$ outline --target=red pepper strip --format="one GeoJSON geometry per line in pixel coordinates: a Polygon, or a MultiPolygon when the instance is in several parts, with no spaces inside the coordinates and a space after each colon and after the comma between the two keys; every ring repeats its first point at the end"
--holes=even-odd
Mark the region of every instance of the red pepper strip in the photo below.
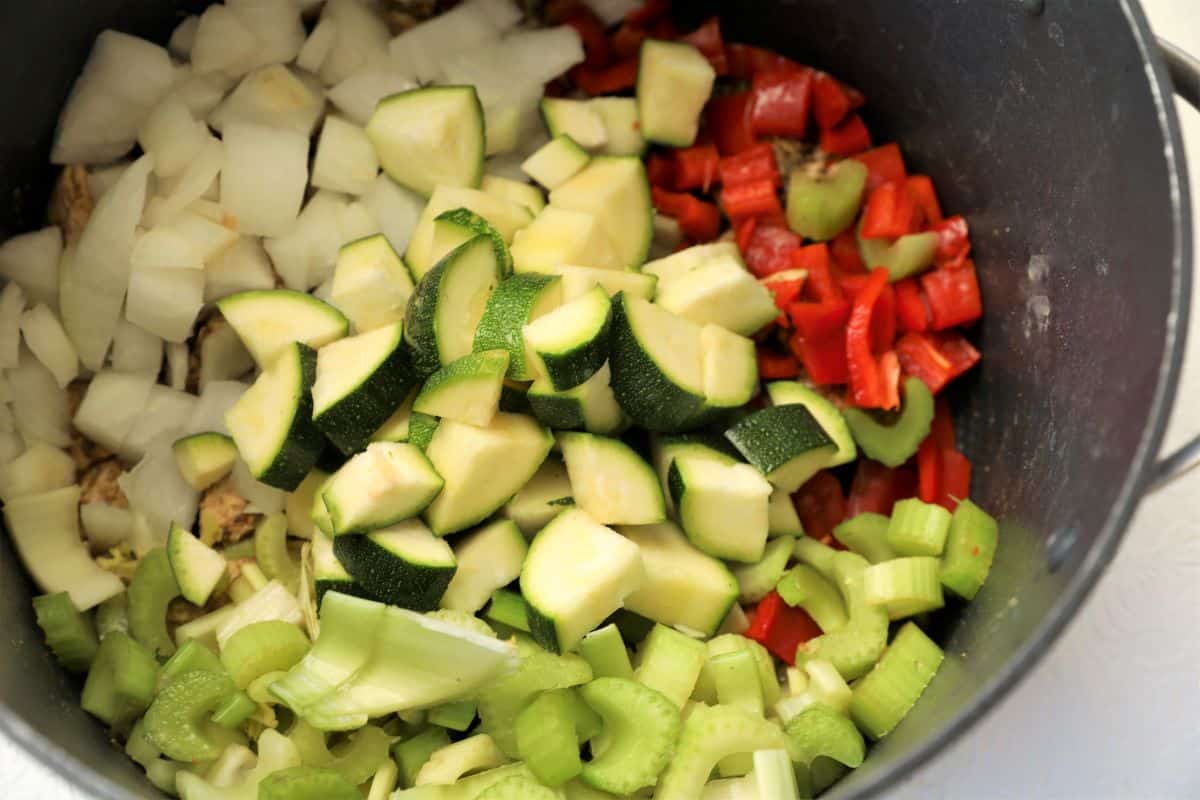
{"type": "MultiPolygon", "coordinates": [[[[759,282],[772,293],[774,302],[783,315],[791,305],[799,301],[805,282],[805,277],[776,279],[775,276],[769,276],[759,282]]],[[[785,320],[780,324],[789,325],[785,320]]]]}
{"type": "Polygon", "coordinates": [[[938,246],[935,252],[934,261],[935,265],[940,266],[956,267],[961,266],[967,258],[970,252],[969,229],[966,221],[960,214],[945,219],[931,228],[939,237],[938,246]]]}
{"type": "Polygon", "coordinates": [[[756,277],[762,278],[777,272],[794,268],[792,253],[800,248],[801,238],[783,225],[767,224],[761,220],[755,226],[746,247],[742,250],[747,266],[756,277]]]}
{"type": "Polygon", "coordinates": [[[896,352],[901,366],[905,374],[921,379],[935,395],[950,382],[975,365],[981,358],[980,353],[963,337],[955,331],[907,333],[896,343],[896,352]]]}
{"type": "Polygon", "coordinates": [[[895,239],[915,230],[915,221],[916,207],[902,183],[884,183],[876,188],[869,194],[859,234],[865,238],[876,238],[895,239]]]}
{"type": "Polygon", "coordinates": [[[792,69],[797,70],[803,69],[802,65],[775,52],[767,49],[743,44],[731,43],[726,45],[726,51],[730,76],[744,80],[752,80],[758,72],[792,69]]]}
{"type": "Polygon", "coordinates": [[[790,67],[782,70],[760,71],[753,76],[752,90],[753,102],[751,116],[753,131],[760,136],[774,136],[802,138],[807,134],[813,75],[812,70],[790,67]]]}
{"type": "Polygon", "coordinates": [[[850,156],[868,149],[872,146],[869,132],[859,115],[853,114],[835,128],[822,130],[819,139],[819,148],[827,153],[837,155],[850,156]]]}
{"type": "Polygon", "coordinates": [[[719,235],[721,224],[719,211],[715,205],[702,201],[690,194],[669,192],[657,187],[652,187],[652,197],[655,208],[661,213],[676,219],[686,237],[694,242],[701,243],[711,241],[719,235]]]}
{"type": "Polygon", "coordinates": [[[670,14],[671,10],[671,0],[647,0],[639,7],[631,10],[626,14],[625,23],[634,27],[648,28],[656,22],[670,14]]]}
{"type": "Polygon", "coordinates": [[[607,68],[598,70],[589,68],[584,65],[577,66],[569,74],[578,87],[587,94],[593,96],[611,94],[634,88],[636,84],[639,61],[638,57],[634,56],[617,62],[607,68]]]}
{"type": "Polygon", "coordinates": [[[689,34],[680,37],[680,41],[688,42],[696,47],[703,54],[713,67],[717,75],[726,75],[729,71],[729,64],[726,49],[721,30],[719,18],[714,16],[705,21],[699,28],[689,34]]]}
{"type": "Polygon", "coordinates": [[[942,493],[942,453],[933,435],[929,435],[921,444],[917,453],[918,483],[918,496],[924,503],[937,503],[942,493]]]}
{"type": "Polygon", "coordinates": [[[638,56],[642,44],[649,36],[649,32],[644,28],[630,25],[626,23],[621,25],[612,36],[611,43],[611,50],[614,58],[623,59],[638,56]]]}
{"type": "Polygon", "coordinates": [[[869,193],[879,186],[888,183],[905,184],[907,173],[902,154],[898,145],[894,143],[889,143],[853,156],[856,160],[868,167],[868,175],[865,189],[869,193]]]}
{"type": "Polygon", "coordinates": [[[846,354],[846,334],[844,326],[825,339],[804,339],[798,334],[789,341],[789,346],[804,367],[806,373],[814,385],[825,386],[844,385],[850,380],[846,354]]]}
{"type": "Polygon", "coordinates": [[[773,589],[762,599],[754,612],[750,626],[743,635],[759,643],[779,659],[789,665],[794,665],[797,648],[805,642],[822,634],[821,630],[802,608],[788,606],[773,589]]]}
{"type": "Polygon", "coordinates": [[[579,34],[584,48],[585,56],[584,65],[590,68],[599,69],[607,67],[611,62],[613,55],[612,45],[604,25],[590,8],[583,6],[576,6],[562,22],[576,30],[579,34]]]}
{"type": "Polygon", "coordinates": [[[900,386],[901,370],[898,357],[894,349],[880,354],[878,363],[884,391],[884,400],[883,409],[898,409],[900,405],[900,386]]]}
{"type": "Polygon", "coordinates": [[[722,156],[736,155],[753,147],[758,143],[751,125],[752,94],[747,91],[714,98],[708,103],[707,116],[708,128],[722,156]]]}
{"type": "Polygon", "coordinates": [[[850,273],[866,273],[867,267],[861,257],[855,233],[851,230],[847,230],[835,237],[829,244],[831,254],[839,270],[850,273]]]}
{"type": "Polygon", "coordinates": [[[873,311],[880,294],[889,279],[886,268],[876,268],[855,298],[847,328],[847,359],[850,375],[848,400],[860,408],[885,408],[887,400],[885,388],[878,362],[873,354],[870,332],[873,311]]]}
{"type": "Polygon", "coordinates": [[[840,333],[845,327],[850,317],[851,305],[847,301],[839,298],[832,298],[822,302],[794,302],[788,308],[789,318],[801,337],[806,340],[826,340],[840,333]]]}
{"type": "Polygon", "coordinates": [[[857,463],[857,468],[851,487],[847,505],[847,519],[862,513],[874,513],[890,515],[896,502],[913,496],[916,490],[916,480],[911,469],[907,467],[892,469],[866,458],[860,458],[857,463]]]}
{"type": "Polygon", "coordinates": [[[852,102],[845,86],[827,73],[819,72],[815,75],[813,86],[814,115],[819,127],[823,130],[832,129],[845,119],[852,110],[852,102]]]}
{"type": "Polygon", "coordinates": [[[716,147],[711,144],[673,150],[672,157],[674,164],[674,187],[678,190],[700,189],[704,193],[708,193],[718,174],[718,166],[720,158],[716,147]]]}
{"type": "Polygon", "coordinates": [[[676,162],[668,156],[657,153],[649,155],[646,164],[647,177],[650,185],[668,189],[676,185],[676,162]]]}
{"type": "Polygon", "coordinates": [[[920,279],[922,288],[929,304],[933,330],[941,330],[974,322],[982,316],[982,304],[976,271],[973,263],[969,258],[963,268],[940,268],[924,274],[920,279]]]}
{"type": "Polygon", "coordinates": [[[841,298],[843,293],[838,283],[834,281],[829,248],[824,242],[801,247],[791,255],[792,268],[806,270],[808,274],[807,291],[809,297],[818,302],[841,298]]]}
{"type": "Polygon", "coordinates": [[[770,217],[782,215],[782,208],[774,183],[767,178],[756,182],[745,183],[724,187],[719,198],[726,215],[736,224],[740,220],[752,217],[770,217]]]}
{"type": "Polygon", "coordinates": [[[799,372],[799,364],[791,354],[782,354],[761,348],[757,351],[758,369],[760,378],[766,380],[779,380],[797,377],[799,372]]]}
{"type": "Polygon", "coordinates": [[[831,471],[823,470],[815,475],[798,490],[791,498],[807,535],[813,538],[827,543],[832,540],[832,530],[847,517],[847,503],[841,484],[831,471]]]}
{"type": "Polygon", "coordinates": [[[680,33],[671,20],[667,18],[665,19],[660,19],[651,26],[649,30],[651,37],[657,39],[665,41],[671,41],[679,38],[680,33]]]}
{"type": "Polygon", "coordinates": [[[939,225],[944,218],[936,192],[931,179],[925,175],[914,175],[908,177],[905,182],[908,193],[920,211],[926,225],[933,226],[939,225]]]}
{"type": "Polygon", "coordinates": [[[929,313],[917,282],[915,278],[907,278],[893,284],[896,295],[896,308],[898,321],[903,331],[914,331],[918,332],[927,330],[929,326],[929,313]]]}
{"type": "Polygon", "coordinates": [[[718,164],[718,174],[723,185],[727,187],[743,183],[765,180],[769,180],[778,187],[781,181],[772,145],[768,143],[761,143],[737,154],[721,158],[718,164]]]}
{"type": "Polygon", "coordinates": [[[748,219],[735,227],[735,237],[739,250],[744,256],[749,252],[757,225],[757,220],[753,219],[748,219]]]}
{"type": "Polygon", "coordinates": [[[942,492],[937,502],[948,510],[954,511],[959,501],[969,497],[972,466],[967,457],[957,450],[946,450],[941,452],[942,482],[942,492]]]}
{"type": "Polygon", "coordinates": [[[892,284],[886,284],[881,291],[872,315],[871,326],[870,330],[872,351],[877,354],[882,354],[891,349],[896,337],[896,297],[892,284]]]}

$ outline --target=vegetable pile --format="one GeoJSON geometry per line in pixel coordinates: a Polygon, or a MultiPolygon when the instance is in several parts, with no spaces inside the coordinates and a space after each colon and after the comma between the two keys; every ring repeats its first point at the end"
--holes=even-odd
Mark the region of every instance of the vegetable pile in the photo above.
{"type": "Polygon", "coordinates": [[[944,215],[929,177],[909,174],[897,144],[872,147],[859,93],[831,76],[756,47],[725,42],[717,19],[681,35],[664,0],[556,2],[523,11],[508,0],[370,5],[360,0],[228,0],[182,22],[165,48],[110,30],[100,35],[62,113],[51,159],[63,167],[47,227],[0,245],[0,498],[9,533],[40,590],[33,610],[62,667],[86,675],[81,700],[162,791],[189,800],[468,800],[621,798],[773,800],[817,794],[864,760],[868,745],[899,726],[934,677],[944,655],[918,624],[954,597],[970,601],[985,583],[997,544],[997,523],[969,499],[971,464],[958,449],[944,387],[980,360],[962,332],[983,312],[964,218],[944,215]]]}

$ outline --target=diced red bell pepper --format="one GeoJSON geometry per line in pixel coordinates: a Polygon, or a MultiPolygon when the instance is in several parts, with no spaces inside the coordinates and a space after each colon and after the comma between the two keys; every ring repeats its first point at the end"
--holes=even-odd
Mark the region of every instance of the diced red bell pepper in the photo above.
{"type": "Polygon", "coordinates": [[[952,411],[948,400],[944,395],[935,399],[935,414],[931,426],[931,433],[940,449],[944,451],[957,449],[956,436],[952,411]]]}
{"type": "Polygon", "coordinates": [[[850,156],[871,148],[871,140],[869,132],[865,124],[859,115],[853,114],[835,128],[822,130],[819,139],[819,148],[827,153],[837,155],[850,156]]]}
{"type": "Polygon", "coordinates": [[[941,456],[942,482],[942,493],[937,502],[949,510],[953,512],[960,501],[969,497],[972,466],[968,458],[959,451],[953,449],[942,451],[941,456]]]}
{"type": "Polygon", "coordinates": [[[868,175],[865,189],[869,193],[879,186],[888,183],[904,184],[907,177],[906,169],[902,154],[898,145],[894,143],[889,143],[856,155],[854,159],[868,167],[868,175]]]}
{"type": "Polygon", "coordinates": [[[913,200],[920,212],[925,224],[929,226],[939,225],[944,219],[936,192],[930,177],[925,175],[914,175],[907,178],[905,184],[909,195],[913,200]]]}
{"type": "Polygon", "coordinates": [[[938,266],[958,267],[963,265],[970,253],[969,229],[966,220],[960,214],[945,219],[931,228],[939,237],[938,244],[934,257],[934,264],[938,266]]]}
{"type": "Polygon", "coordinates": [[[924,503],[936,503],[940,499],[942,491],[942,453],[934,437],[930,434],[921,444],[916,455],[918,474],[918,496],[924,503]]]}
{"type": "Polygon", "coordinates": [[[982,316],[982,302],[974,264],[968,259],[963,268],[939,268],[923,274],[920,279],[921,286],[927,299],[932,321],[932,330],[941,330],[974,322],[982,316]]]}
{"type": "Polygon", "coordinates": [[[867,458],[860,458],[857,463],[856,473],[852,483],[847,504],[847,519],[863,513],[891,514],[895,502],[911,497],[916,490],[916,481],[911,469],[906,467],[892,469],[867,458]]]}
{"type": "Polygon", "coordinates": [[[879,297],[888,280],[887,269],[880,267],[872,271],[868,280],[854,298],[846,336],[847,360],[850,374],[848,400],[860,408],[886,408],[888,395],[879,363],[872,352],[871,329],[872,316],[879,297]]]}
{"type": "Polygon", "coordinates": [[[898,409],[900,405],[900,386],[901,370],[898,357],[895,350],[888,350],[878,356],[878,367],[882,383],[884,403],[882,407],[886,409],[898,409]]]}
{"type": "Polygon", "coordinates": [[[647,158],[646,165],[647,177],[650,184],[659,188],[670,189],[676,185],[676,163],[669,156],[658,153],[653,153],[647,158]]]}
{"type": "Polygon", "coordinates": [[[747,246],[742,249],[743,256],[750,271],[759,279],[777,272],[794,268],[792,253],[800,247],[801,240],[799,236],[784,226],[764,223],[760,221],[753,228],[747,246]]]}
{"type": "Polygon", "coordinates": [[[834,528],[847,518],[847,502],[840,483],[834,474],[823,469],[806,482],[791,498],[807,535],[825,543],[832,541],[832,533],[834,528]]]}
{"type": "Polygon", "coordinates": [[[799,364],[791,354],[784,354],[760,347],[757,352],[758,368],[760,378],[764,380],[778,380],[794,378],[799,374],[799,364]]]}
{"type": "Polygon", "coordinates": [[[657,21],[649,28],[650,37],[665,41],[670,41],[680,38],[680,33],[670,18],[664,18],[657,21]]]}
{"type": "Polygon", "coordinates": [[[822,340],[830,338],[844,329],[849,319],[851,308],[850,303],[840,298],[831,298],[822,302],[795,302],[788,306],[788,316],[798,333],[806,340],[822,340]]]}
{"type": "Polygon", "coordinates": [[[807,295],[818,302],[841,298],[842,291],[838,283],[834,280],[829,247],[824,243],[816,243],[799,248],[791,257],[793,268],[806,270],[808,274],[807,287],[807,295]]]}
{"type": "Polygon", "coordinates": [[[713,67],[717,75],[726,75],[729,71],[729,66],[726,48],[721,31],[719,18],[714,16],[705,21],[701,26],[694,31],[681,37],[680,40],[694,45],[706,58],[713,67]]]}
{"type": "Polygon", "coordinates": [[[935,395],[950,382],[974,366],[981,358],[980,354],[965,338],[955,331],[907,333],[896,342],[896,352],[901,366],[905,374],[921,379],[935,395]]]}
{"type": "MultiPolygon", "coordinates": [[[[886,284],[881,291],[872,314],[871,327],[871,339],[872,351],[877,354],[883,353],[891,348],[896,336],[896,302],[894,289],[891,284],[886,284]]],[[[871,279],[871,276],[862,274],[840,276],[838,282],[843,294],[852,302],[871,279]]]]}
{"type": "Polygon", "coordinates": [[[611,94],[631,89],[636,85],[639,60],[636,55],[619,61],[604,69],[595,69],[582,65],[575,67],[569,74],[582,91],[592,96],[611,94]]]}
{"type": "Polygon", "coordinates": [[[730,43],[725,45],[730,77],[746,80],[752,80],[758,72],[792,69],[800,70],[803,66],[771,50],[744,44],[730,43]]]}
{"type": "Polygon", "coordinates": [[[657,187],[652,187],[652,197],[655,208],[660,212],[675,219],[687,238],[698,243],[711,241],[719,235],[721,226],[720,213],[715,205],[701,200],[690,194],[669,192],[657,187]]]}
{"type": "Polygon", "coordinates": [[[757,220],[752,218],[746,220],[735,226],[735,240],[740,251],[744,256],[749,252],[757,226],[757,220]]]}
{"type": "MultiPolygon", "coordinates": [[[[790,306],[800,300],[806,280],[804,277],[794,278],[779,278],[785,273],[778,273],[760,280],[761,284],[771,292],[775,303],[781,314],[785,314],[790,306]]],[[[783,322],[786,324],[790,326],[789,322],[783,322]]]]}
{"type": "Polygon", "coordinates": [[[718,164],[718,172],[722,184],[727,187],[757,181],[768,180],[777,186],[781,183],[773,146],[765,142],[753,146],[737,154],[721,158],[718,164]]]}
{"type": "Polygon", "coordinates": [[[917,282],[915,278],[907,278],[893,284],[896,295],[896,305],[897,317],[901,328],[905,331],[926,331],[929,327],[929,313],[917,282]]]}
{"type": "Polygon", "coordinates": [[[619,59],[625,59],[638,56],[643,42],[649,37],[648,29],[638,26],[632,26],[627,23],[621,25],[612,36],[611,45],[611,51],[614,58],[619,59]]]}
{"type": "Polygon", "coordinates": [[[576,6],[561,22],[573,28],[579,33],[585,53],[584,65],[589,68],[600,69],[607,67],[611,62],[613,55],[612,45],[604,25],[590,8],[583,6],[576,6]]]}
{"type": "Polygon", "coordinates": [[[828,73],[819,72],[814,76],[813,91],[814,115],[819,127],[823,130],[833,129],[846,118],[854,108],[852,99],[845,86],[828,73]]]}
{"type": "Polygon", "coordinates": [[[803,609],[787,605],[776,591],[772,590],[759,603],[753,614],[751,623],[743,635],[759,643],[777,658],[789,665],[794,665],[798,646],[822,634],[821,629],[803,609]]]}
{"type": "Polygon", "coordinates": [[[753,102],[751,116],[753,129],[757,135],[802,138],[807,134],[813,75],[812,70],[791,68],[757,72],[753,78],[752,88],[753,102]]]}
{"type": "Polygon", "coordinates": [[[873,238],[895,239],[913,231],[916,211],[916,207],[902,183],[884,183],[875,188],[869,195],[864,211],[860,234],[864,238],[873,238]]]}
{"type": "Polygon", "coordinates": [[[708,192],[718,176],[718,166],[720,159],[717,149],[714,145],[708,144],[673,150],[671,156],[674,162],[674,186],[678,190],[700,189],[704,194],[708,192]]]}
{"type": "Polygon", "coordinates": [[[708,129],[721,154],[725,156],[735,155],[754,147],[758,142],[751,125],[752,97],[751,92],[747,91],[713,98],[708,104],[706,117],[708,129]]]}
{"type": "Polygon", "coordinates": [[[804,339],[797,333],[789,342],[791,349],[803,366],[807,375],[813,384],[820,386],[845,385],[849,379],[849,372],[846,353],[846,332],[844,326],[826,338],[804,339]]]}
{"type": "Polygon", "coordinates": [[[764,179],[754,182],[745,182],[723,188],[720,195],[721,206],[730,220],[736,223],[746,218],[777,217],[783,213],[775,184],[769,179],[764,179]]]}
{"type": "Polygon", "coordinates": [[[848,230],[842,232],[829,243],[830,251],[838,269],[847,273],[867,273],[867,267],[861,256],[854,230],[848,230]]]}
{"type": "Polygon", "coordinates": [[[655,23],[669,15],[671,11],[671,0],[646,0],[642,5],[629,11],[625,18],[625,23],[634,27],[648,28],[655,23]]]}

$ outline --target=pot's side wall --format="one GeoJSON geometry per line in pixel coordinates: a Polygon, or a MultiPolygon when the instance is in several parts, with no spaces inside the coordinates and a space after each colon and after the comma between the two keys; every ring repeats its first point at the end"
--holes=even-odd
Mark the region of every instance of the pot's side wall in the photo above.
{"type": "Polygon", "coordinates": [[[1034,3],[859,0],[850,12],[840,0],[720,3],[728,39],[762,44],[829,71],[862,89],[870,101],[863,113],[879,144],[894,139],[902,143],[910,171],[932,174],[947,213],[964,213],[970,222],[987,312],[975,338],[984,352],[983,368],[958,390],[961,444],[976,465],[972,496],[1001,519],[1001,546],[991,580],[964,614],[956,602],[938,619],[949,656],[941,674],[907,724],[878,746],[866,766],[839,787],[838,798],[868,787],[979,696],[985,685],[1002,675],[1018,649],[1028,645],[1088,556],[1104,545],[1099,540],[1119,498],[1150,417],[1170,327],[1175,247],[1170,173],[1149,76],[1130,27],[1117,2],[1056,0],[1037,16],[1023,10],[1034,3]]]}

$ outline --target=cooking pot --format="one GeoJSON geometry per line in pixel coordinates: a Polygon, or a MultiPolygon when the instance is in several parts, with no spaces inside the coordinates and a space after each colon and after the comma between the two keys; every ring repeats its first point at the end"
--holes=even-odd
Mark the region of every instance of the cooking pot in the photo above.
{"type": "MultiPolygon", "coordinates": [[[[1061,632],[1113,556],[1142,493],[1193,461],[1196,445],[1163,463],[1154,462],[1174,396],[1186,328],[1192,261],[1188,186],[1167,69],[1140,9],[1133,0],[905,0],[760,0],[680,3],[685,25],[719,10],[729,39],[763,45],[834,73],[867,93],[866,119],[879,141],[899,140],[913,171],[932,174],[946,208],[968,215],[988,311],[975,336],[984,354],[981,368],[956,388],[961,441],[976,466],[972,496],[1001,520],[1000,546],[989,582],[971,606],[948,609],[932,621],[948,658],[920,703],[897,730],[874,748],[866,764],[829,792],[836,798],[872,796],[924,762],[977,720],[1030,669],[1061,632]]],[[[52,176],[46,160],[57,113],[96,35],[108,26],[163,41],[184,11],[162,0],[43,0],[0,6],[0,106],[9,109],[0,126],[0,231],[5,237],[40,225],[52,176]]],[[[78,682],[63,675],[44,646],[29,601],[34,591],[5,537],[0,537],[0,613],[6,621],[0,651],[0,728],[41,761],[97,798],[155,797],[139,770],[111,744],[104,730],[78,707],[78,682]]],[[[1200,96],[1200,69],[1180,53],[1168,53],[1178,89],[1200,96]]]]}

